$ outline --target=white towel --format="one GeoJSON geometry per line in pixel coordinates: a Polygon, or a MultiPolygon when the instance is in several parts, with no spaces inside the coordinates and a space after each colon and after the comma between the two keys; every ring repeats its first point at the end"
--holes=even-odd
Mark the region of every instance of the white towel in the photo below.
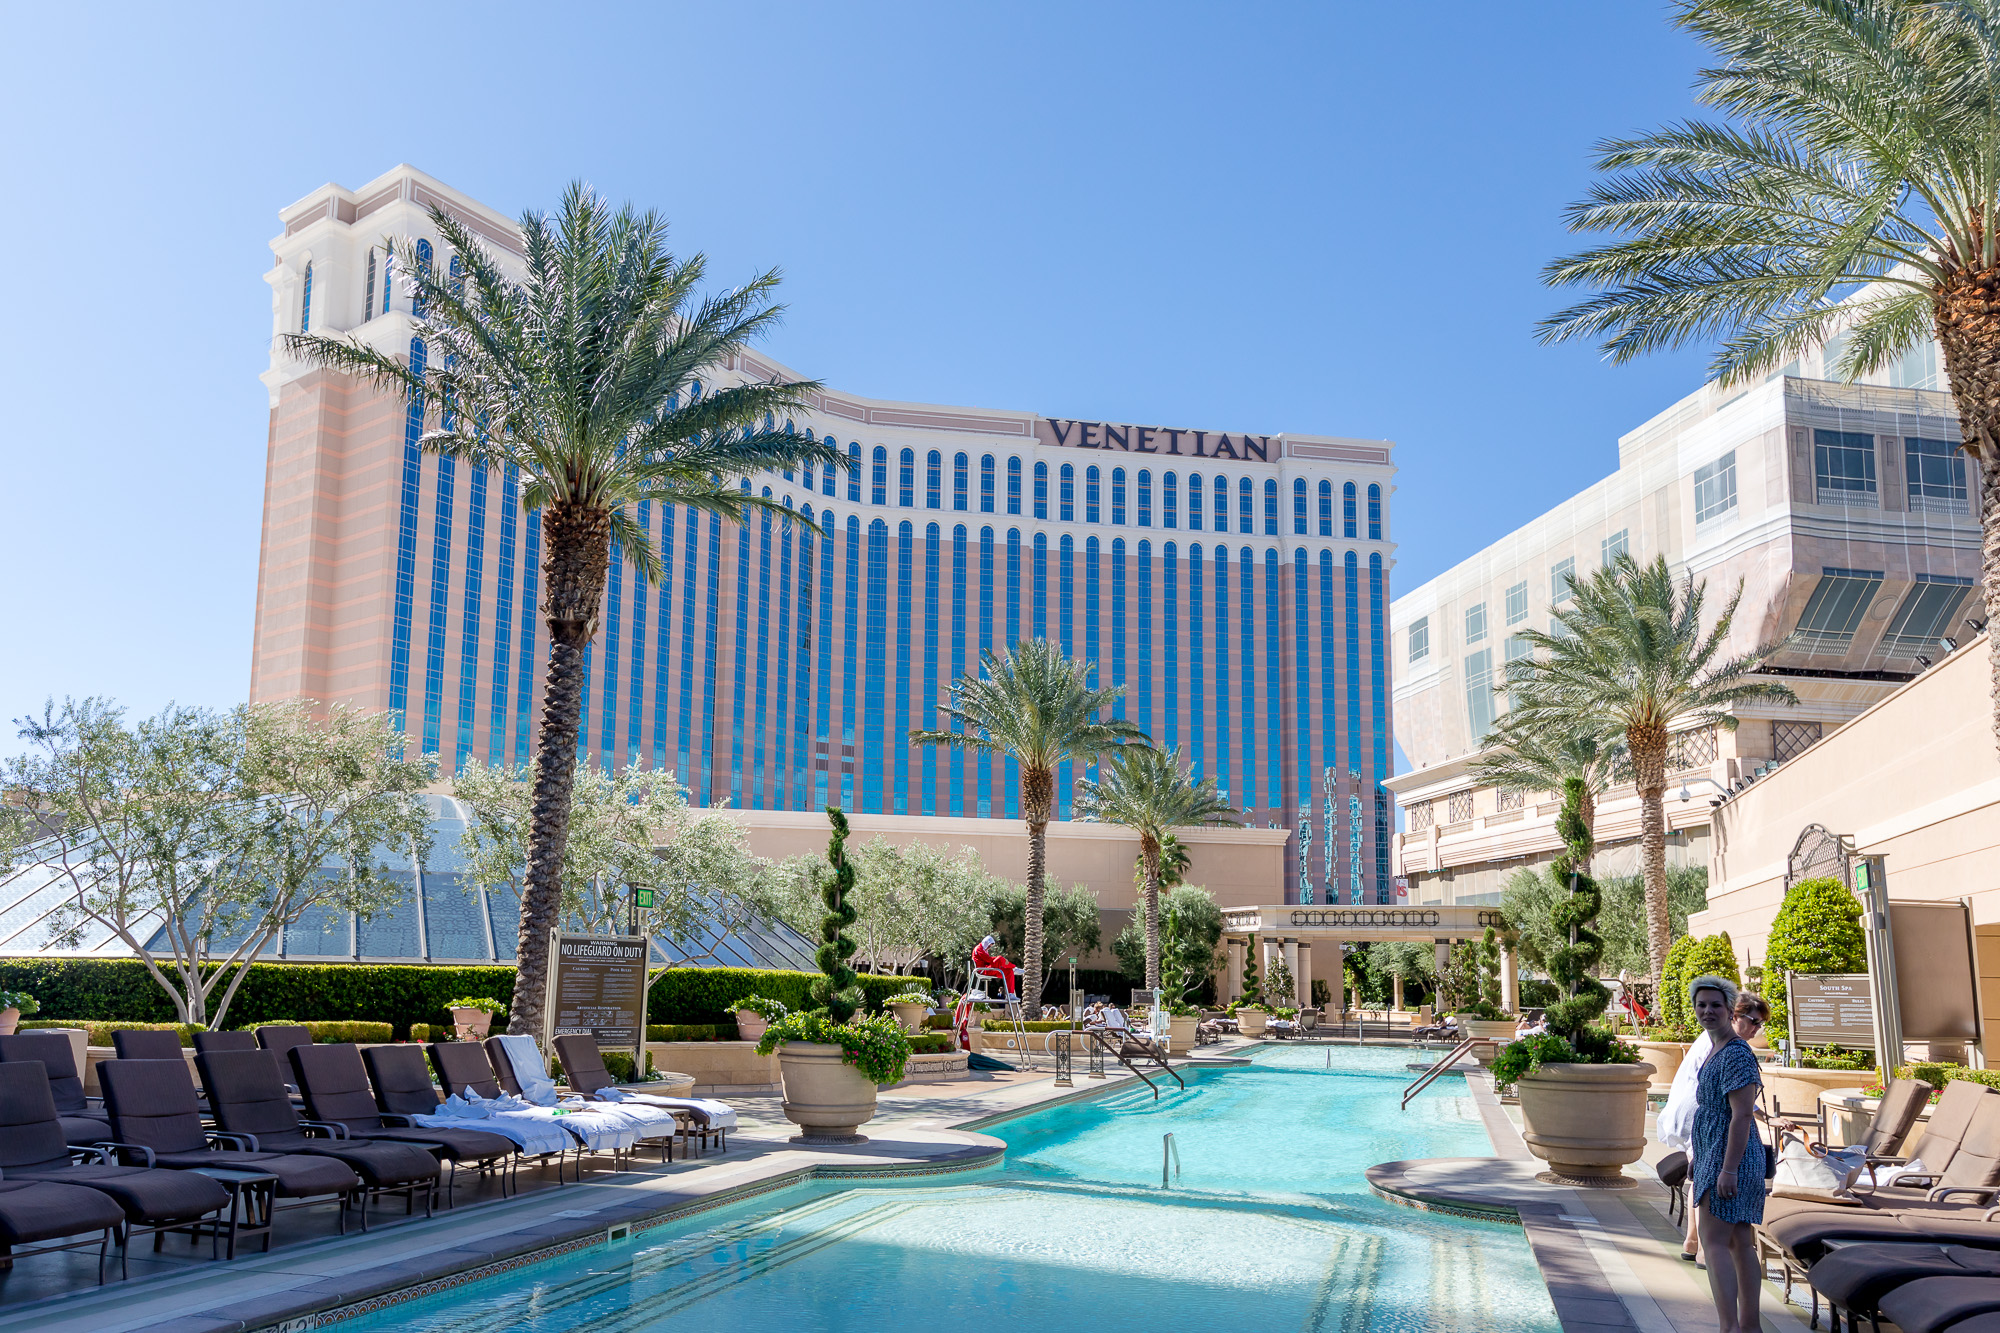
{"type": "Polygon", "coordinates": [[[641,1102],[647,1105],[671,1109],[700,1111],[707,1116],[711,1128],[735,1129],[737,1125],[736,1112],[726,1104],[712,1099],[678,1098],[655,1094],[634,1093],[621,1089],[604,1089],[597,1096],[624,1103],[641,1102]]]}
{"type": "Polygon", "coordinates": [[[509,1060],[523,1099],[535,1106],[554,1107],[558,1101],[553,1080],[549,1076],[546,1063],[532,1038],[524,1034],[502,1035],[497,1039],[502,1050],[509,1060]]]}
{"type": "Polygon", "coordinates": [[[677,1123],[671,1111],[640,1102],[624,1102],[590,1101],[579,1098],[570,1098],[561,1103],[564,1110],[602,1118],[630,1129],[641,1139],[673,1138],[678,1131],[677,1123]]]}
{"type": "Polygon", "coordinates": [[[545,1113],[526,1108],[515,1098],[481,1099],[474,1093],[467,1097],[453,1096],[441,1104],[437,1114],[411,1116],[412,1122],[421,1127],[454,1128],[472,1123],[481,1129],[497,1133],[517,1143],[526,1152],[534,1155],[566,1151],[577,1141],[559,1121],[545,1113]],[[510,1102],[523,1109],[509,1111],[504,1104],[510,1102]]]}

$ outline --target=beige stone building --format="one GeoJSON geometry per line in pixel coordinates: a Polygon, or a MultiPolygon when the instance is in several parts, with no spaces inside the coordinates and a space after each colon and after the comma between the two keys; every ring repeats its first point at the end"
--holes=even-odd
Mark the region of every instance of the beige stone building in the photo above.
{"type": "MultiPolygon", "coordinates": [[[[1492,904],[1512,871],[1553,858],[1556,799],[1482,789],[1468,773],[1482,738],[1503,711],[1507,665],[1529,652],[1522,630],[1553,632],[1553,611],[1567,599],[1567,586],[1626,551],[1643,562],[1663,554],[1676,573],[1706,582],[1714,610],[1743,587],[1729,652],[1782,642],[1770,672],[1799,695],[1798,707],[1755,705],[1739,711],[1736,730],[1685,732],[1673,741],[1667,804],[1672,861],[1705,864],[1711,801],[1787,762],[1909,681],[1979,614],[1978,466],[1956,450],[1958,427],[1950,396],[1937,390],[1934,352],[1927,347],[1881,377],[1889,383],[1843,385],[1805,376],[1825,366],[1820,352],[1747,392],[1709,384],[1621,439],[1617,472],[1397,600],[1393,608],[1394,733],[1415,767],[1389,780],[1404,816],[1394,851],[1402,901],[1415,904],[1492,904]]],[[[1636,870],[1639,803],[1629,785],[1606,794],[1599,811],[1600,870],[1616,874],[1636,870]]]]}
{"type": "Polygon", "coordinates": [[[1738,950],[1762,962],[1768,933],[1785,891],[1789,858],[1806,830],[1825,830],[1853,857],[1882,856],[1891,901],[1969,901],[1979,960],[1982,1027],[1989,1031],[2000,1014],[2000,753],[1994,746],[1988,640],[1981,634],[1779,769],[1726,800],[1712,812],[1709,908],[1690,919],[1694,934],[1728,933],[1738,950]]]}

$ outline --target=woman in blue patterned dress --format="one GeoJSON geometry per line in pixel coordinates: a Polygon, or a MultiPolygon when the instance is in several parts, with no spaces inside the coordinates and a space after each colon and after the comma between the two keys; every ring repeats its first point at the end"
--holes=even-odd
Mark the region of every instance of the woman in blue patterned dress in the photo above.
{"type": "Polygon", "coordinates": [[[1715,1047],[1699,1073],[1689,1187],[1700,1211],[1699,1230],[1721,1333],[1758,1333],[1761,1327],[1760,1305],[1762,1274],[1753,1228],[1762,1218],[1765,1193],[1764,1146],[1753,1119],[1761,1083],[1757,1058],[1733,1026],[1737,987],[1722,977],[1701,976],[1690,984],[1689,997],[1697,1019],[1715,1047]]]}

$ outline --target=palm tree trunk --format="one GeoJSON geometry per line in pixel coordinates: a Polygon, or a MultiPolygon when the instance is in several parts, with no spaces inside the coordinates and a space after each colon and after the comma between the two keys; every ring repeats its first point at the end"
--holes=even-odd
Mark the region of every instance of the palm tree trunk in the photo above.
{"type": "Polygon", "coordinates": [[[1161,984],[1161,943],[1159,906],[1160,872],[1160,858],[1158,845],[1149,834],[1142,834],[1141,851],[1145,877],[1145,898],[1144,905],[1146,948],[1145,986],[1149,990],[1157,989],[1161,984]]]}
{"type": "Polygon", "coordinates": [[[527,859],[517,951],[518,974],[509,1017],[510,1030],[534,1036],[543,1028],[551,932],[559,923],[562,870],[572,803],[586,649],[593,636],[608,577],[610,514],[605,511],[560,504],[544,511],[546,614],[551,640],[537,741],[527,859]]]}
{"type": "Polygon", "coordinates": [[[1671,926],[1667,893],[1664,798],[1667,734],[1661,725],[1629,728],[1626,736],[1641,804],[1641,846],[1649,962],[1655,995],[1664,973],[1665,957],[1671,943],[1671,926]]]}
{"type": "Polygon", "coordinates": [[[1982,526],[1982,593],[1989,629],[1989,672],[1995,742],[2000,746],[2000,626],[1993,623],[2000,611],[2000,269],[1959,269],[1933,299],[1933,320],[1959,416],[1962,444],[1980,465],[1979,510],[1982,526]]]}
{"type": "Polygon", "coordinates": [[[1029,858],[1024,919],[1024,957],[1022,967],[1022,1001],[1025,1013],[1038,1017],[1042,990],[1044,939],[1043,905],[1045,896],[1046,830],[1054,800],[1054,773],[1045,769],[1031,769],[1023,765],[1021,772],[1022,806],[1029,832],[1029,858]]]}

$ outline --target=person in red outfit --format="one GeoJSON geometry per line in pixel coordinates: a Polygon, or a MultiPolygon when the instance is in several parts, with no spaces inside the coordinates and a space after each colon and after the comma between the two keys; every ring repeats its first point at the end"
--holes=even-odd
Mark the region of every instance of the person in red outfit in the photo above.
{"type": "Polygon", "coordinates": [[[1005,998],[1012,999],[1016,993],[1016,966],[999,953],[997,938],[989,934],[974,949],[972,959],[975,974],[985,977],[999,977],[1004,981],[1005,998]]]}

